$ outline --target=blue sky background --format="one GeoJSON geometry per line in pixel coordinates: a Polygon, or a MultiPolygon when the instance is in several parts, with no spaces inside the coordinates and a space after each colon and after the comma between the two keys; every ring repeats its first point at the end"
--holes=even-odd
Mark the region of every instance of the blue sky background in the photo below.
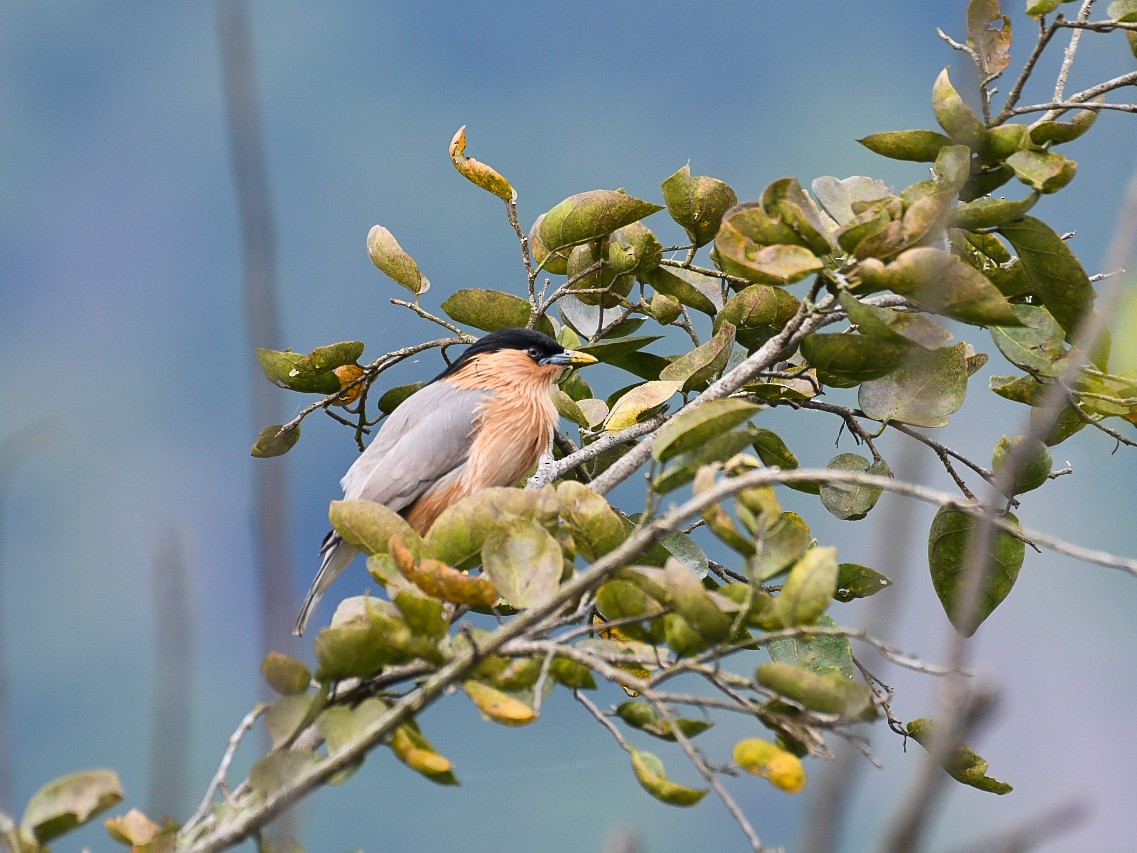
{"type": "MultiPolygon", "coordinates": [[[[2,499],[0,634],[8,668],[16,785],[18,809],[44,780],[87,765],[118,768],[132,804],[145,805],[153,670],[152,553],[175,529],[185,534],[194,575],[189,607],[196,618],[191,794],[178,817],[191,813],[235,725],[260,694],[249,497],[256,464],[247,454],[254,435],[248,387],[257,369],[243,328],[240,241],[226,137],[212,3],[10,1],[0,7],[0,439],[34,423],[51,445],[28,455],[2,499]]],[[[403,293],[369,264],[363,238],[375,222],[389,227],[434,283],[423,304],[434,308],[457,287],[525,288],[515,240],[496,201],[464,181],[447,161],[447,144],[458,125],[469,125],[470,154],[499,168],[518,188],[524,225],[568,194],[603,186],[658,200],[660,182],[690,158],[695,173],[721,177],[748,199],[777,177],[870,174],[902,187],[925,176],[924,167],[879,159],[853,140],[879,130],[932,126],[929,87],[947,63],[961,89],[969,78],[963,62],[934,34],[937,25],[962,38],[964,2],[746,3],[315,4],[278,0],[250,5],[277,235],[284,344],[300,351],[337,340],[363,339],[371,356],[434,334],[431,327],[387,303],[403,293]]],[[[1114,849],[1137,832],[1131,794],[1137,747],[1126,724],[1137,693],[1128,665],[1137,649],[1132,623],[1137,579],[1048,554],[1030,555],[1015,592],[976,635],[978,669],[1002,694],[998,717],[975,740],[995,775],[1017,786],[1006,798],[954,787],[935,831],[940,850],[1037,816],[1072,797],[1093,804],[1085,822],[1039,850],[1114,849]]],[[[625,755],[565,695],[556,696],[531,728],[506,731],[482,720],[461,696],[426,713],[424,731],[456,764],[463,788],[435,788],[379,752],[343,788],[321,791],[305,811],[310,850],[596,851],[617,831],[633,831],[651,853],[696,849],[743,850],[743,839],[717,801],[684,812],[657,804],[636,786],[625,755]]],[[[1092,434],[1060,446],[1055,458],[1077,472],[1028,497],[1020,516],[1027,525],[1104,549],[1137,554],[1131,521],[1137,457],[1092,434]]],[[[803,501],[817,538],[894,576],[899,617],[888,638],[928,660],[941,657],[948,628],[928,580],[922,542],[931,511],[913,509],[911,543],[880,526],[890,498],[866,522],[840,523],[803,501]]],[[[1134,118],[1111,114],[1066,151],[1081,164],[1076,182],[1035,209],[1059,231],[1078,231],[1073,244],[1091,272],[1099,270],[1137,147],[1134,118]]],[[[308,582],[338,479],[355,454],[350,433],[325,419],[313,420],[287,462],[293,479],[292,526],[296,603],[308,582]]],[[[883,772],[864,766],[844,851],[872,850],[921,755],[878,733],[883,772]]],[[[969,402],[945,436],[982,461],[1025,412],[986,393],[978,376],[969,402]]],[[[740,780],[731,787],[766,844],[795,846],[804,796],[791,800],[759,781],[740,780]]],[[[1133,61],[1120,34],[1086,38],[1070,90],[1131,69],[1133,61]]],[[[804,461],[822,464],[832,455],[837,426],[820,417],[778,417],[804,461]]],[[[903,719],[931,711],[933,681],[886,668],[903,719]]],[[[721,755],[750,730],[735,721],[703,737],[721,755]]],[[[110,848],[100,830],[55,844],[58,851],[110,848]]],[[[662,754],[675,777],[695,781],[679,752],[641,743],[662,754]]],[[[1026,55],[1030,27],[1014,2],[1017,63],[1026,55]]],[[[438,365],[427,357],[391,378],[398,382],[433,375],[438,365]]],[[[336,588],[345,595],[365,583],[359,568],[336,588]]],[[[857,625],[860,610],[845,604],[834,617],[857,625]]],[[[297,641],[288,653],[310,657],[310,643],[297,641]]],[[[1037,79],[1053,81],[1054,62],[1042,64],[1037,79]]],[[[981,332],[975,345],[999,358],[981,332]]],[[[925,477],[946,485],[925,459],[925,477]]]]}

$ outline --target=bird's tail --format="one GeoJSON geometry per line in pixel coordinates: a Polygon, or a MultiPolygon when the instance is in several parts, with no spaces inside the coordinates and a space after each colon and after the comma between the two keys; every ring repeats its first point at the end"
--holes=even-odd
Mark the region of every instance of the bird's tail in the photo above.
{"type": "Polygon", "coordinates": [[[327,589],[352,561],[359,552],[357,548],[342,540],[339,535],[332,530],[324,539],[320,549],[322,563],[306,595],[293,631],[294,636],[300,636],[304,633],[314,608],[327,589]]]}

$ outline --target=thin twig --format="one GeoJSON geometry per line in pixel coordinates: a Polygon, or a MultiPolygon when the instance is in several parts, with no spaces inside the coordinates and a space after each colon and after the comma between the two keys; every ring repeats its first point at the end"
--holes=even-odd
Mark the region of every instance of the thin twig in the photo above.
{"type": "Polygon", "coordinates": [[[613,737],[625,751],[631,752],[632,748],[617,728],[582,691],[575,688],[572,692],[575,699],[586,708],[589,712],[613,737]]]}
{"type": "MultiPolygon", "coordinates": [[[[1073,30],[1070,41],[1065,50],[1061,67],[1057,77],[1052,100],[1060,103],[1064,97],[1066,83],[1074,62],[1083,30],[1078,28],[1073,30]]],[[[1083,23],[1087,21],[1095,0],[1084,0],[1077,17],[1077,21],[1083,23]]]]}
{"type": "Polygon", "coordinates": [[[666,703],[657,700],[652,703],[668,725],[676,740],[698,772],[700,773],[734,819],[746,837],[754,853],[763,853],[769,849],[764,847],[757,834],[741,809],[722,783],[713,769],[708,766],[704,757],[678,725],[670,709],[666,703]]]}
{"type": "Polygon", "coordinates": [[[409,309],[427,320],[443,327],[461,337],[468,337],[468,333],[458,326],[444,319],[437,316],[423,308],[415,302],[410,302],[396,298],[391,298],[389,303],[409,309]]]}
{"type": "Polygon", "coordinates": [[[992,125],[999,125],[1015,114],[1014,110],[1022,93],[1023,88],[1033,72],[1036,65],[1042,54],[1057,30],[1053,25],[1048,26],[1040,19],[1039,26],[1039,36],[1033,49],[1009,93],[1002,111],[993,121],[992,125]]]}
{"type": "Polygon", "coordinates": [[[268,706],[263,704],[258,704],[242,719],[238,727],[229,738],[227,747],[222,757],[219,767],[211,781],[197,810],[180,831],[185,834],[193,830],[206,816],[212,804],[213,797],[221,785],[225,782],[228,771],[236,752],[245,736],[252,728],[261,715],[267,710],[268,706]]]}

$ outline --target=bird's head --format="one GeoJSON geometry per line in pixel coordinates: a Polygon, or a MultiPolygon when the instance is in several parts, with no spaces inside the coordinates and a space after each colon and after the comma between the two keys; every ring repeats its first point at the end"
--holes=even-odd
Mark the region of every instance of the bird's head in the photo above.
{"type": "Polygon", "coordinates": [[[470,371],[476,367],[478,372],[488,371],[499,375],[520,374],[519,378],[541,378],[553,382],[565,368],[596,363],[597,359],[587,353],[566,349],[551,337],[531,329],[507,328],[489,334],[469,346],[437,379],[448,379],[470,371]]]}

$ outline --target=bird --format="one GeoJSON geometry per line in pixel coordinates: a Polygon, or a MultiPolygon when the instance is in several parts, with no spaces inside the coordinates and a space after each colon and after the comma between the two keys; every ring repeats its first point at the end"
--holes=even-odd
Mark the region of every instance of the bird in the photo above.
{"type": "MultiPolygon", "coordinates": [[[[558,414],[551,397],[553,385],[568,368],[596,363],[597,359],[588,353],[566,349],[551,337],[532,329],[506,328],[492,332],[473,343],[441,373],[397,407],[340,481],[346,499],[375,501],[401,514],[415,531],[423,535],[443,510],[463,498],[483,488],[516,485],[550,448],[558,414]]],[[[332,530],[325,537],[320,548],[321,564],[304,600],[293,633],[302,636],[314,608],[331,583],[345,570],[359,551],[332,530]]]]}

